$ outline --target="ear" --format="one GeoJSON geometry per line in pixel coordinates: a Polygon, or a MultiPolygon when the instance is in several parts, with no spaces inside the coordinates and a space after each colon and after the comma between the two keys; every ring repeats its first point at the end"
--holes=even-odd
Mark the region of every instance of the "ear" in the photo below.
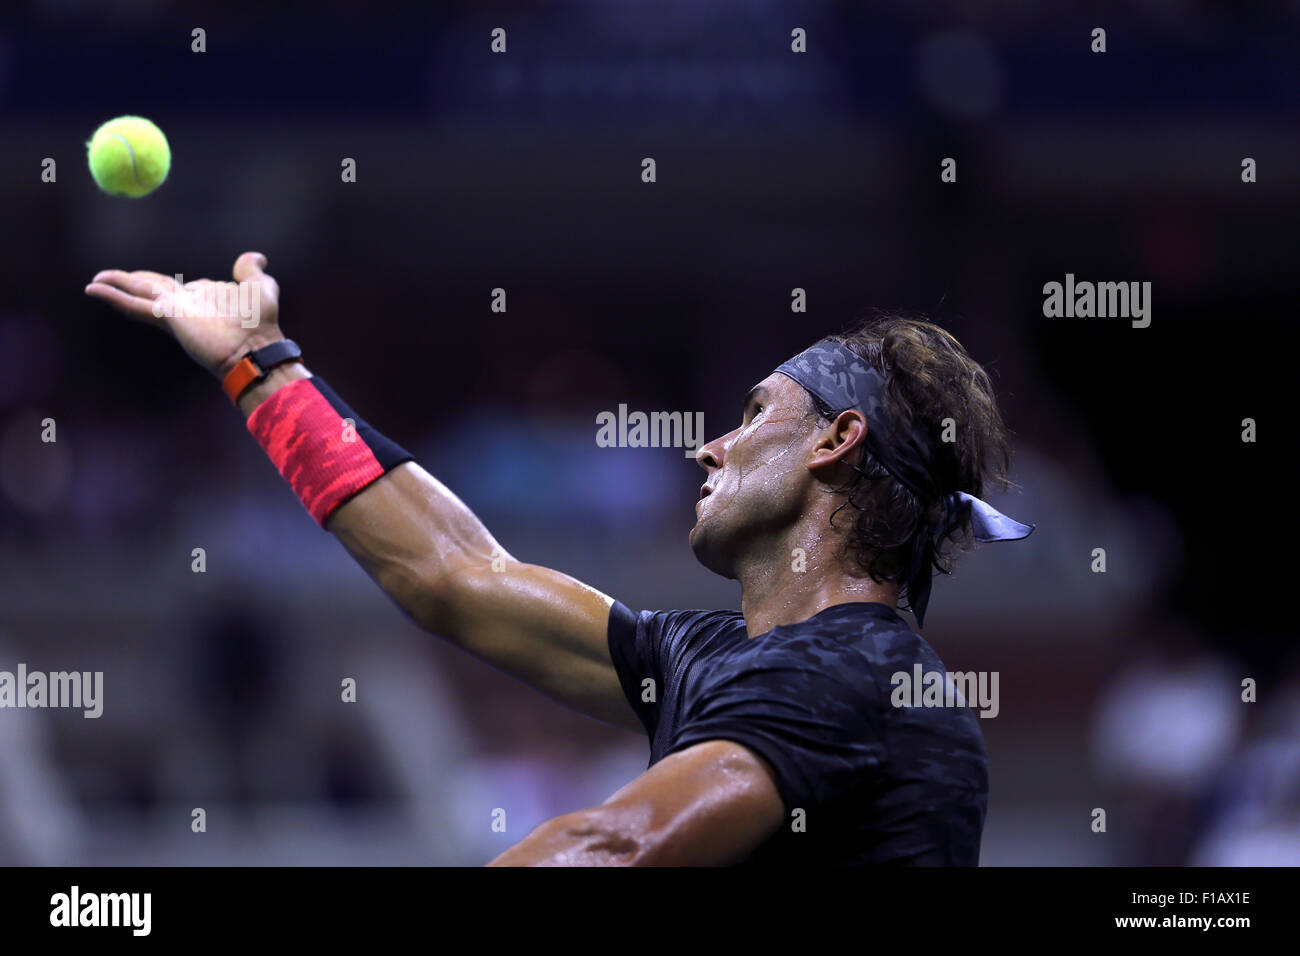
{"type": "Polygon", "coordinates": [[[857,452],[864,442],[868,428],[864,415],[859,411],[851,409],[840,413],[835,420],[821,430],[808,467],[816,476],[825,480],[832,480],[838,470],[849,462],[856,460],[857,452]]]}

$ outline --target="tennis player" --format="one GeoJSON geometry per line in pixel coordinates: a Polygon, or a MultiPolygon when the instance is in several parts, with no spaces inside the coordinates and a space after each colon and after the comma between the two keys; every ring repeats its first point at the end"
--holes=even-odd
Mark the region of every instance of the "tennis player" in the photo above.
{"type": "Polygon", "coordinates": [[[987,756],[977,716],[960,696],[949,706],[919,706],[895,693],[898,674],[946,672],[938,655],[898,612],[901,597],[922,627],[933,570],[949,573],[954,552],[981,541],[1020,539],[1033,530],[979,500],[987,483],[1009,486],[1010,443],[987,375],[952,336],[932,323],[904,317],[883,317],[848,334],[822,339],[758,381],[743,397],[740,425],[697,450],[704,476],[689,545],[706,568],[742,583],[742,611],[637,611],[560,572],[513,558],[454,494],[354,412],[307,364],[278,326],[278,287],[260,253],[247,252],[233,266],[234,283],[180,282],[155,272],[104,270],[84,290],[125,314],[167,329],[194,360],[217,376],[253,435],[314,517],[418,625],[590,717],[649,736],[649,768],[603,803],[549,820],[494,860],[491,865],[976,865],[987,806],[987,756]],[[258,314],[251,329],[240,292],[258,314]]]}

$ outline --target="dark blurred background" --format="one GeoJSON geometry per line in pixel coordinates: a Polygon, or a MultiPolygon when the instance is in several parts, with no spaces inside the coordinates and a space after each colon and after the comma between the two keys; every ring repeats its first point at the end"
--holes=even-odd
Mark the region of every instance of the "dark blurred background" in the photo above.
{"type": "Polygon", "coordinates": [[[595,415],[619,408],[703,413],[709,438],[735,426],[744,392],[787,356],[873,307],[921,310],[953,332],[992,375],[1016,440],[1015,491],[992,502],[1039,529],[1025,543],[981,547],[937,584],[924,633],[950,668],[999,671],[1002,710],[985,722],[992,781],[984,864],[1300,863],[1300,674],[1291,619],[1280,440],[1293,433],[1300,2],[696,2],[383,4],[45,0],[7,4],[0,23],[4,291],[0,314],[0,669],[104,671],[104,712],[0,710],[0,863],[483,863],[546,817],[599,802],[645,767],[645,741],[577,716],[415,629],[309,518],[210,379],[158,331],[129,323],[81,293],[95,271],[112,267],[225,279],[240,251],[262,250],[282,288],[282,323],[316,373],[471,505],[513,555],[564,570],[636,607],[737,607],[738,589],[697,566],[686,543],[702,473],[679,449],[598,448],[595,415]],[[141,201],[101,195],[86,170],[84,143],[102,121],[127,112],[151,117],[168,135],[174,160],[168,182],[141,201]],[[1152,323],[1043,317],[1043,285],[1069,273],[1083,280],[1152,282],[1152,323]],[[807,289],[808,314],[790,313],[792,288],[807,289]],[[958,160],[958,182],[940,183],[942,158],[958,160]],[[808,53],[790,52],[792,28],[807,30],[808,53]],[[1241,703],[1242,679],[1258,681],[1258,703],[1241,703]],[[1107,30],[1107,53],[1090,52],[1092,28],[1107,30]],[[357,183],[340,182],[342,158],[357,160],[357,183]],[[507,53],[489,52],[494,27],[507,30],[507,53]],[[357,703],[339,701],[345,677],[358,681],[357,703]],[[656,159],[658,182],[641,182],[642,158],[656,159]],[[190,832],[194,807],[207,810],[207,833],[190,832]],[[507,290],[508,312],[489,310],[495,287],[507,290]],[[1258,162],[1258,182],[1242,183],[1243,158],[1258,162]],[[57,421],[57,442],[40,441],[42,419],[57,421]],[[1107,573],[1092,573],[1093,548],[1106,549],[1107,573]],[[193,29],[206,30],[206,53],[190,52],[193,29]],[[43,159],[57,161],[57,182],[41,182],[43,159]],[[1097,807],[1108,810],[1106,833],[1089,828],[1097,807]],[[1257,422],[1258,442],[1242,442],[1244,418],[1257,422]]]}

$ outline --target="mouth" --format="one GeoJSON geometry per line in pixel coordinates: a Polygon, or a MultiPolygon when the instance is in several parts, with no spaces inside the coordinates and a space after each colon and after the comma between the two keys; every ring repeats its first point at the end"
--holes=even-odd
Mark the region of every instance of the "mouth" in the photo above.
{"type": "Polygon", "coordinates": [[[695,509],[698,513],[704,500],[713,490],[706,484],[700,488],[700,496],[695,505],[695,509]]]}

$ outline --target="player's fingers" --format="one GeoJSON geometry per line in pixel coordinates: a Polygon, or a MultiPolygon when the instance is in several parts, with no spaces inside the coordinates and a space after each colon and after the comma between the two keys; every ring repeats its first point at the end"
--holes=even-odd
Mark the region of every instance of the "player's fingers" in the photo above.
{"type": "Polygon", "coordinates": [[[149,270],[135,270],[131,274],[135,276],[143,278],[155,283],[169,291],[174,291],[180,284],[175,277],[165,275],[149,270]]]}
{"type": "Polygon", "coordinates": [[[93,277],[92,284],[98,283],[113,286],[135,296],[154,298],[163,294],[174,292],[177,287],[175,280],[157,273],[144,271],[134,272],[125,272],[121,270],[104,270],[93,277]]]}
{"type": "MultiPolygon", "coordinates": [[[[168,305],[170,299],[169,295],[159,298],[136,296],[117,287],[103,282],[92,282],[85,287],[85,293],[106,302],[122,313],[132,318],[157,325],[163,324],[163,318],[155,314],[155,302],[164,307],[168,305]]],[[[167,311],[160,309],[164,316],[167,311]]]]}

